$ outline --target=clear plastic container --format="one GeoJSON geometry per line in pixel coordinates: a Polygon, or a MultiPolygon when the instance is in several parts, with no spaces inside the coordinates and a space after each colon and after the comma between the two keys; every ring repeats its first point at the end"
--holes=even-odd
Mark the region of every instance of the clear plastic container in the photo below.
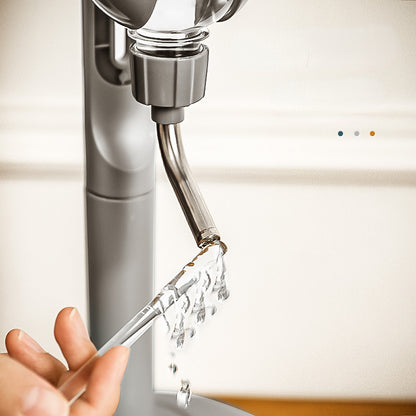
{"type": "Polygon", "coordinates": [[[142,28],[152,31],[186,31],[198,27],[206,27],[217,21],[229,19],[247,0],[93,0],[95,4],[109,15],[112,19],[125,26],[131,29],[138,29],[142,28]]]}

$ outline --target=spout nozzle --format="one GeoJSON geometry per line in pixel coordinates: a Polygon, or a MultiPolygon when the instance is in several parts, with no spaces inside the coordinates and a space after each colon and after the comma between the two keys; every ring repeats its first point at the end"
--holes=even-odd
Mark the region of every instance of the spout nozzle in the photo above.
{"type": "Polygon", "coordinates": [[[157,123],[157,134],[163,162],[168,177],[183,211],[198,247],[203,248],[212,242],[220,240],[220,236],[215,224],[189,168],[184,151],[179,124],[170,124],[166,125],[157,123]]]}
{"type": "Polygon", "coordinates": [[[177,108],[152,106],[151,112],[151,116],[153,121],[159,124],[167,125],[172,124],[178,124],[184,120],[184,108],[182,107],[177,108]]]}
{"type": "Polygon", "coordinates": [[[203,248],[208,245],[216,241],[220,241],[221,238],[217,229],[215,226],[202,230],[198,230],[196,237],[194,233],[194,236],[197,243],[198,247],[203,248]]]}

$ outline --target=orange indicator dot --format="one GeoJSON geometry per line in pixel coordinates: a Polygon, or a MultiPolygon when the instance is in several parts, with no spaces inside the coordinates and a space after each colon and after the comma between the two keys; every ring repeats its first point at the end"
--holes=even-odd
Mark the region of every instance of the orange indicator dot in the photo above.
{"type": "Polygon", "coordinates": [[[375,136],[375,131],[371,131],[370,134],[370,136],[375,136]]]}

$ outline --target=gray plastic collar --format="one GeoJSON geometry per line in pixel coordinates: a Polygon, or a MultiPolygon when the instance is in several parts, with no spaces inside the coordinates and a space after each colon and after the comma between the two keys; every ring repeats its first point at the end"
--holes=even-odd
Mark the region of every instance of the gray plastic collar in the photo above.
{"type": "MultiPolygon", "coordinates": [[[[200,100],[204,97],[206,84],[209,52],[207,47],[203,45],[200,52],[194,55],[179,57],[168,57],[148,55],[140,51],[133,45],[131,51],[132,92],[138,102],[160,108],[173,109],[177,109],[188,106],[200,100]]],[[[153,109],[153,120],[162,124],[165,117],[175,123],[182,121],[183,117],[183,113],[176,111],[169,115],[169,111],[162,111],[159,109],[153,109]]]]}

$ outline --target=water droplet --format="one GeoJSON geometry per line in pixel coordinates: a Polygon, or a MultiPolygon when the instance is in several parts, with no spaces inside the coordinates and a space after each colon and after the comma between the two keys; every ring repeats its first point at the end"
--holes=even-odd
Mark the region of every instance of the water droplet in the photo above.
{"type": "Polygon", "coordinates": [[[178,369],[177,365],[176,364],[172,362],[169,366],[169,368],[172,374],[175,375],[177,373],[178,369]]]}
{"type": "Polygon", "coordinates": [[[205,272],[205,275],[203,281],[203,287],[202,285],[203,292],[207,292],[211,284],[211,279],[209,274],[207,273],[209,272],[205,272]]]}
{"type": "Polygon", "coordinates": [[[203,323],[205,320],[206,314],[206,310],[204,306],[203,305],[197,313],[197,323],[203,323]]]}
{"type": "Polygon", "coordinates": [[[163,320],[166,326],[166,332],[169,333],[171,329],[169,321],[165,314],[166,313],[162,313],[163,320]]]}
{"type": "Polygon", "coordinates": [[[215,315],[215,314],[217,311],[217,307],[214,305],[210,305],[212,306],[208,306],[207,305],[206,310],[209,312],[211,316],[215,315]]]}
{"type": "Polygon", "coordinates": [[[201,308],[204,307],[204,295],[205,294],[201,293],[195,297],[195,301],[193,305],[192,312],[197,313],[198,313],[201,308]]]}
{"type": "Polygon", "coordinates": [[[218,294],[218,300],[220,301],[224,301],[228,299],[230,295],[230,291],[227,288],[225,284],[219,289],[218,294]]]}
{"type": "Polygon", "coordinates": [[[224,284],[225,280],[225,274],[223,273],[216,275],[215,283],[214,283],[212,291],[217,291],[221,289],[224,284]]]}
{"type": "Polygon", "coordinates": [[[189,338],[193,338],[194,337],[196,333],[196,329],[192,327],[188,328],[186,330],[188,333],[189,338]]]}
{"type": "Polygon", "coordinates": [[[189,308],[191,304],[191,302],[188,296],[186,295],[182,295],[177,302],[178,313],[185,314],[187,313],[189,308]]]}
{"type": "Polygon", "coordinates": [[[176,347],[177,349],[181,349],[183,347],[185,339],[185,331],[182,329],[178,334],[176,337],[176,347]]]}
{"type": "Polygon", "coordinates": [[[184,328],[184,322],[185,318],[184,315],[180,314],[178,314],[175,319],[174,326],[174,328],[172,332],[172,336],[176,338],[176,337],[180,335],[184,328]]]}
{"type": "Polygon", "coordinates": [[[187,408],[191,400],[192,393],[191,391],[190,384],[189,380],[181,380],[181,387],[177,394],[177,406],[184,409],[187,408]]]}

